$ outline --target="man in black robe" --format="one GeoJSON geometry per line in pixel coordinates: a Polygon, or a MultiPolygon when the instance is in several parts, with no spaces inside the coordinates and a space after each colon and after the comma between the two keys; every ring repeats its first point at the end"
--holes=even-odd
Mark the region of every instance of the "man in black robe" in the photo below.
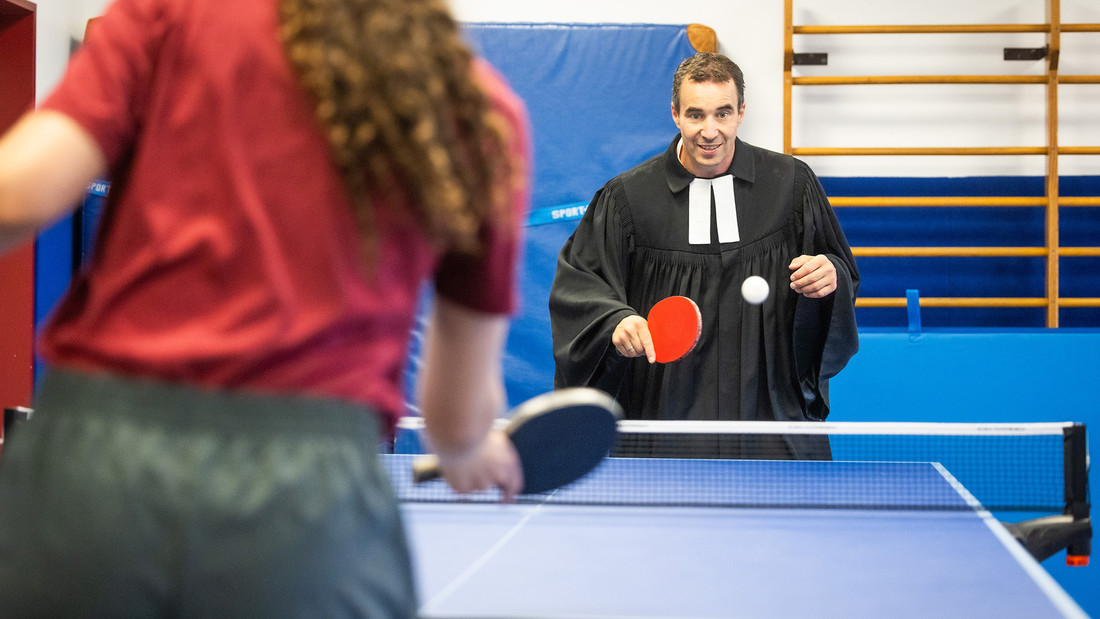
{"type": "MultiPolygon", "coordinates": [[[[684,61],[674,75],[672,113],[680,133],[663,153],[612,179],[595,195],[580,223],[561,251],[549,301],[558,387],[588,385],[614,394],[632,419],[823,421],[829,413],[827,380],[841,370],[859,347],[853,308],[859,283],[855,260],[817,177],[804,162],[742,142],[736,134],[744,115],[744,81],[739,67],[721,54],[700,53],[684,61]],[[680,361],[655,364],[645,316],[656,302],[670,295],[688,296],[699,305],[703,322],[697,349],[680,361]],[[741,283],[752,274],[767,279],[771,292],[761,305],[747,304],[741,297],[741,283]]],[[[786,435],[718,440],[709,456],[829,459],[827,436],[786,435]]]]}

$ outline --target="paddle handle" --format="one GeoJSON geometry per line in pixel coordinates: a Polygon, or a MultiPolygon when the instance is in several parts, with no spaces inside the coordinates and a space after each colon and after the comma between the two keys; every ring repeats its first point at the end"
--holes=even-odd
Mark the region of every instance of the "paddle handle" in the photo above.
{"type": "Polygon", "coordinates": [[[439,459],[434,453],[416,458],[412,465],[412,476],[413,482],[417,484],[434,480],[440,478],[441,474],[439,467],[439,459]]]}

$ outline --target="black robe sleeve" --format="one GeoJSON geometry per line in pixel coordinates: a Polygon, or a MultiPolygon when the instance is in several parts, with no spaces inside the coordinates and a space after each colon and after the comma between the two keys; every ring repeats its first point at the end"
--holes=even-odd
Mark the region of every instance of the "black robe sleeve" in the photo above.
{"type": "Polygon", "coordinates": [[[549,299],[555,366],[555,387],[591,386],[616,395],[625,375],[628,360],[620,356],[612,345],[611,338],[615,328],[622,319],[637,312],[626,303],[625,276],[631,249],[628,231],[629,223],[622,186],[618,179],[613,179],[596,194],[574,232],[561,249],[549,299]]]}
{"type": "Polygon", "coordinates": [[[829,415],[828,394],[828,380],[842,370],[850,359],[858,350],[858,335],[855,317],[855,305],[859,284],[859,274],[850,248],[818,179],[809,168],[805,166],[806,180],[803,204],[803,255],[825,254],[837,270],[837,289],[830,295],[822,299],[811,299],[800,296],[796,308],[794,328],[794,342],[796,370],[801,387],[805,414],[809,419],[823,420],[829,415]]]}

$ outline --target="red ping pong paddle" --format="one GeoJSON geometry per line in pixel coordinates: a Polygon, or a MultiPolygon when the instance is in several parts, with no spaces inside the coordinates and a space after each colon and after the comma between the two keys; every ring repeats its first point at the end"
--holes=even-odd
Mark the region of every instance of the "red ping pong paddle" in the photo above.
{"type": "MultiPolygon", "coordinates": [[[[609,395],[594,388],[578,387],[552,391],[527,400],[512,411],[506,432],[516,449],[523,469],[524,487],[519,494],[530,494],[548,492],[573,482],[587,474],[608,455],[618,438],[617,423],[622,417],[622,407],[609,395]]],[[[415,460],[413,464],[413,479],[416,484],[440,477],[438,458],[432,454],[415,460]]]]}
{"type": "Polygon", "coordinates": [[[648,327],[652,340],[657,363],[667,363],[679,360],[691,352],[698,342],[701,332],[701,313],[695,302],[685,296],[670,296],[656,303],[651,309],[647,317],[648,327]]]}

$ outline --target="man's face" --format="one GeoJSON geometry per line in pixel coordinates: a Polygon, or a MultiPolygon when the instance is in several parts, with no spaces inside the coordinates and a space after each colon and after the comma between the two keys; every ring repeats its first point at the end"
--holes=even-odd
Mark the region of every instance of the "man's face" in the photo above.
{"type": "Polygon", "coordinates": [[[712,178],[725,172],[731,164],[734,153],[736,135],[744,115],[744,105],[739,107],[737,89],[734,81],[719,83],[708,82],[703,83],[686,80],[680,86],[680,103],[679,114],[673,106],[672,111],[675,124],[680,130],[683,140],[683,147],[680,157],[682,163],[687,170],[697,177],[712,178]]]}

